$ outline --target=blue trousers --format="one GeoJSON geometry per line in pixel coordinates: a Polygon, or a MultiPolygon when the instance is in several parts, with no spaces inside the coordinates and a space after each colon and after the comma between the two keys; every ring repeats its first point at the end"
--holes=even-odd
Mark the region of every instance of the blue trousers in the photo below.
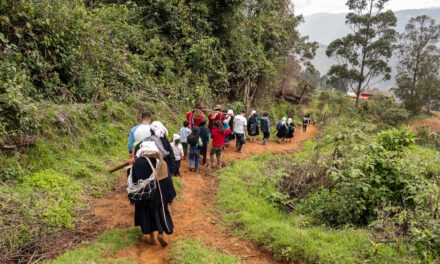
{"type": "Polygon", "coordinates": [[[196,172],[197,172],[199,168],[200,154],[200,149],[196,146],[191,146],[190,148],[190,152],[189,156],[190,166],[192,167],[194,166],[196,172]]]}

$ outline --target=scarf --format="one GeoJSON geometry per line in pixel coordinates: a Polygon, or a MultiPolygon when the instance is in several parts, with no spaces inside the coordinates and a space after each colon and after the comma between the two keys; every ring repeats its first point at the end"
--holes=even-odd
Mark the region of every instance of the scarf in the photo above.
{"type": "Polygon", "coordinates": [[[150,129],[154,131],[154,134],[160,138],[160,137],[164,137],[168,136],[168,131],[160,121],[155,121],[149,126],[152,128],[150,129]]]}
{"type": "Polygon", "coordinates": [[[285,125],[286,123],[287,118],[285,117],[283,117],[280,122],[281,122],[282,125],[285,125]]]}

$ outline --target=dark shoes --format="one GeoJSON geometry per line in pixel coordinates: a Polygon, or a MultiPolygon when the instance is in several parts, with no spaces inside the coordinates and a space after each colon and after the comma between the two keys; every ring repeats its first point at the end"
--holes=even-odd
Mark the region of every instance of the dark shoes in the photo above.
{"type": "Polygon", "coordinates": [[[162,247],[167,247],[168,245],[168,243],[164,238],[162,234],[158,234],[157,238],[159,242],[162,247]]]}

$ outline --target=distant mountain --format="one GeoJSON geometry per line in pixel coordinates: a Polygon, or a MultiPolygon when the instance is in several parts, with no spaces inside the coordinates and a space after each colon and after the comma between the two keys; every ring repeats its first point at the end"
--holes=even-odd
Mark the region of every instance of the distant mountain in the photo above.
{"type": "MultiPolygon", "coordinates": [[[[300,33],[303,35],[308,35],[312,41],[316,41],[320,44],[315,58],[312,62],[322,75],[326,74],[330,68],[335,62],[328,58],[325,53],[328,44],[334,40],[348,34],[350,30],[345,24],[345,18],[346,14],[339,14],[319,13],[305,17],[305,22],[299,28],[300,33]]],[[[397,32],[404,32],[405,26],[411,18],[421,15],[427,15],[435,19],[440,24],[440,8],[432,8],[428,9],[404,10],[395,12],[398,21],[397,26],[397,32]]],[[[389,61],[393,69],[393,75],[391,81],[382,81],[378,80],[370,85],[383,90],[388,90],[393,87],[395,83],[394,78],[396,72],[397,58],[393,58],[389,61]]]]}
{"type": "MultiPolygon", "coordinates": [[[[345,18],[346,14],[342,13],[341,14],[319,13],[304,17],[305,22],[299,26],[299,30],[302,35],[308,35],[312,41],[316,41],[322,44],[327,45],[335,39],[347,35],[350,31],[349,27],[345,25],[345,18]]],[[[421,15],[427,15],[435,19],[440,24],[440,8],[432,8],[428,9],[403,10],[394,12],[398,20],[397,27],[397,32],[403,32],[406,24],[413,17],[421,15]]]]}

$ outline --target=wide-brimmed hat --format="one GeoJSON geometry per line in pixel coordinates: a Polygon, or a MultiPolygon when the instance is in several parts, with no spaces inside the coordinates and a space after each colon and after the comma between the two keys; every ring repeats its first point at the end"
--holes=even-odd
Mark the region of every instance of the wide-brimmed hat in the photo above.
{"type": "Polygon", "coordinates": [[[217,105],[212,109],[214,110],[221,111],[222,110],[222,106],[221,105],[217,105]]]}
{"type": "Polygon", "coordinates": [[[201,103],[199,102],[195,103],[195,104],[194,108],[197,109],[203,109],[203,107],[201,103]]]}

